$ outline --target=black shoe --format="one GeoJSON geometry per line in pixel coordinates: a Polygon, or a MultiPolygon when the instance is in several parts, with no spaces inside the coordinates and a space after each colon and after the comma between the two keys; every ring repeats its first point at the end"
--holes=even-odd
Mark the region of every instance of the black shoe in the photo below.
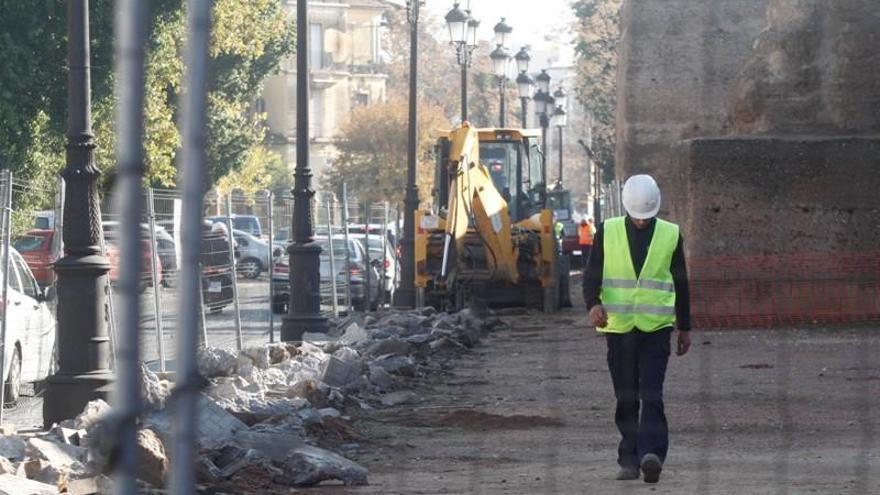
{"type": "Polygon", "coordinates": [[[622,466],[619,471],[615,479],[618,480],[635,480],[639,478],[639,468],[632,466],[622,466]]]}
{"type": "Polygon", "coordinates": [[[647,483],[658,483],[662,469],[662,463],[659,457],[655,454],[646,454],[642,459],[640,468],[644,475],[644,481],[647,483]]]}

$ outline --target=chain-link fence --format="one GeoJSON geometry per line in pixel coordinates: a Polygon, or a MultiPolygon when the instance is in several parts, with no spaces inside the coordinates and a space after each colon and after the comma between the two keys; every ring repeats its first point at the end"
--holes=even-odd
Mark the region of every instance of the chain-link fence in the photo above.
{"type": "MultiPolygon", "coordinates": [[[[287,311],[290,294],[288,248],[292,242],[293,198],[261,191],[254,194],[233,193],[227,194],[210,193],[205,197],[201,238],[201,337],[207,345],[234,348],[275,340],[282,317],[287,311]]],[[[343,316],[355,311],[374,311],[388,306],[399,281],[399,266],[397,244],[399,225],[397,210],[386,204],[366,204],[353,200],[343,202],[332,196],[317,196],[313,205],[315,241],[322,249],[320,256],[320,292],[322,313],[329,318],[343,316]]],[[[176,333],[177,270],[180,265],[180,222],[182,203],[178,190],[148,189],[144,193],[145,213],[141,226],[143,247],[141,345],[143,360],[157,370],[167,370],[176,333]]],[[[120,220],[112,198],[107,198],[103,211],[103,229],[111,265],[111,291],[118,257],[115,253],[120,220]]]]}

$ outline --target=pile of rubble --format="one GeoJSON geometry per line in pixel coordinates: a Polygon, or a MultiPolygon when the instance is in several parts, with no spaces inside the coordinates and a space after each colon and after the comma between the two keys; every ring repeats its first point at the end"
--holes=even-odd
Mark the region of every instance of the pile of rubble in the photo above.
{"type": "MultiPolygon", "coordinates": [[[[198,358],[199,370],[207,381],[200,397],[197,439],[201,453],[197,463],[199,482],[212,490],[233,493],[283,493],[292,486],[312,486],[327,480],[339,480],[348,485],[367,484],[368,470],[347,458],[363,451],[349,422],[354,411],[392,406],[419,400],[415,393],[407,389],[407,380],[449,366],[450,359],[477,343],[485,333],[504,324],[500,320],[481,318],[467,310],[454,314],[439,313],[430,308],[370,315],[360,322],[349,322],[334,341],[321,343],[269,344],[236,352],[217,348],[204,348],[198,358]]],[[[96,400],[78,417],[39,437],[0,436],[0,493],[105,493],[114,455],[114,418],[110,406],[96,400]],[[17,492],[5,486],[11,481],[30,484],[26,491],[17,492]]],[[[167,481],[173,426],[173,383],[144,368],[143,396],[148,407],[138,433],[139,479],[146,486],[163,487],[167,481]]]]}

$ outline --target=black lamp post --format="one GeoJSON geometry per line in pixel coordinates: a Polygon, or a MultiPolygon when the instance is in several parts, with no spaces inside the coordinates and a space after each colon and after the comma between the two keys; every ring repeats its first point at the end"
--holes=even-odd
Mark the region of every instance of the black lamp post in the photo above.
{"type": "Polygon", "coordinates": [[[445,17],[450,36],[450,42],[456,49],[457,59],[461,69],[461,118],[463,123],[468,117],[467,87],[468,83],[467,70],[472,62],[473,53],[477,46],[477,33],[480,22],[471,17],[469,11],[461,10],[457,1],[445,17]]]}
{"type": "Polygon", "coordinates": [[[494,71],[499,86],[500,98],[500,110],[499,127],[504,128],[506,124],[506,92],[508,68],[510,56],[506,49],[501,45],[497,45],[495,50],[489,55],[493,63],[494,71]]]}
{"type": "Polygon", "coordinates": [[[517,70],[519,74],[516,81],[521,102],[522,120],[521,125],[524,129],[528,126],[527,109],[529,99],[530,99],[534,82],[528,75],[529,62],[531,58],[528,52],[528,47],[522,47],[520,51],[514,57],[516,62],[517,70]]]}
{"type": "Polygon", "coordinates": [[[106,288],[110,263],[101,250],[101,215],[97,181],[100,172],[95,164],[93,135],[91,126],[88,0],[68,0],[67,5],[68,58],[68,119],[66,165],[61,173],[66,185],[63,225],[64,256],[55,263],[54,268],[57,275],[57,331],[58,371],[47,379],[43,410],[44,426],[75,417],[89,401],[98,398],[107,399],[113,376],[109,367],[110,347],[106,310],[106,288]]]}
{"type": "Polygon", "coordinates": [[[500,92],[500,116],[499,123],[501,128],[506,127],[506,91],[508,76],[508,68],[511,57],[506,48],[507,44],[507,39],[514,29],[506,23],[505,18],[502,17],[500,22],[495,25],[493,29],[494,33],[494,41],[496,48],[489,56],[493,62],[494,72],[498,81],[500,92]]]}
{"type": "Polygon", "coordinates": [[[534,97],[535,105],[535,112],[542,130],[542,147],[545,158],[548,150],[547,141],[547,130],[550,124],[550,113],[553,108],[553,98],[549,92],[551,77],[544,69],[535,79],[538,87],[538,90],[534,97]]]}
{"type": "Polygon", "coordinates": [[[563,183],[563,130],[567,124],[567,116],[565,111],[561,105],[558,105],[553,113],[552,124],[558,129],[559,143],[558,141],[559,153],[559,170],[557,180],[557,189],[562,189],[563,183]]]}
{"type": "Polygon", "coordinates": [[[556,107],[552,119],[552,124],[559,129],[559,169],[557,181],[557,187],[561,189],[563,185],[564,174],[563,171],[563,130],[567,123],[567,116],[565,111],[565,107],[567,100],[567,95],[561,86],[553,95],[556,107]]]}
{"type": "Polygon", "coordinates": [[[320,313],[320,282],[319,259],[321,247],[314,242],[312,199],[315,193],[311,186],[312,174],[309,163],[309,83],[308,42],[308,1],[297,1],[297,8],[297,58],[297,124],[295,181],[293,190],[294,208],[292,223],[293,244],[289,248],[290,283],[289,312],[283,319],[281,330],[281,341],[301,341],[305,332],[326,333],[329,321],[320,313]]]}
{"type": "Polygon", "coordinates": [[[404,218],[403,235],[401,241],[401,283],[394,295],[394,303],[395,307],[414,308],[416,303],[414,283],[415,271],[414,249],[415,221],[415,212],[419,204],[418,190],[416,184],[417,150],[417,80],[418,26],[420,10],[425,0],[407,0],[407,12],[410,28],[409,118],[407,160],[407,187],[404,200],[404,218]]]}

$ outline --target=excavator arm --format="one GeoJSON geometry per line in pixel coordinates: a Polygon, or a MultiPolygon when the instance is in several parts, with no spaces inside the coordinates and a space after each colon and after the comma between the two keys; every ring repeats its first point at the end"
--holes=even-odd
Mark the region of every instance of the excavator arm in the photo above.
{"type": "Polygon", "coordinates": [[[466,123],[451,133],[450,161],[451,181],[449,193],[449,203],[444,250],[442,276],[446,277],[449,272],[449,263],[459,263],[466,250],[466,241],[469,235],[469,229],[479,237],[484,248],[488,281],[517,283],[519,276],[517,270],[517,252],[512,240],[511,223],[508,204],[495,186],[488,169],[480,163],[479,150],[479,136],[477,130],[466,123]],[[451,246],[454,245],[457,259],[451,260],[451,246]]]}

